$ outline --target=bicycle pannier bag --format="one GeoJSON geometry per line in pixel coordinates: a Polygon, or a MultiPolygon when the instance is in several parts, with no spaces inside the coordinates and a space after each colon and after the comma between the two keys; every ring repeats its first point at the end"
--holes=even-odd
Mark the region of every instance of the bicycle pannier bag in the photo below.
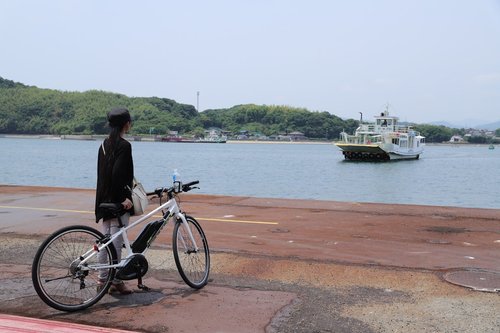
{"type": "Polygon", "coordinates": [[[139,182],[134,178],[134,180],[132,192],[132,198],[134,213],[134,215],[142,215],[144,212],[149,202],[147,195],[141,183],[139,182]]]}

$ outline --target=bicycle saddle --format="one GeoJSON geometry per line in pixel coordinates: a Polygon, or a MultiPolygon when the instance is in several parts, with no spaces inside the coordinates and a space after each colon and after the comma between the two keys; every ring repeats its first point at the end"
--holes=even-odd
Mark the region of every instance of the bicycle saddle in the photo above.
{"type": "Polygon", "coordinates": [[[120,215],[120,214],[123,210],[124,209],[122,204],[120,203],[101,203],[99,206],[99,208],[103,209],[103,210],[108,212],[113,215],[116,216],[120,215]]]}

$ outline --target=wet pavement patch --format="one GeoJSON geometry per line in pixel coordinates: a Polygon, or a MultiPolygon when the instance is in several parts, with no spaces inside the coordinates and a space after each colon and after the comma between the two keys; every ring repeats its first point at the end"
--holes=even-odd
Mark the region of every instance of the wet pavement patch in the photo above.
{"type": "Polygon", "coordinates": [[[298,299],[292,303],[273,319],[270,326],[266,327],[266,332],[274,333],[295,332],[334,332],[341,333],[356,332],[373,333],[375,332],[368,324],[354,318],[343,316],[340,311],[350,305],[366,302],[366,292],[371,293],[371,291],[356,288],[342,291],[328,290],[329,289],[300,286],[292,286],[293,291],[298,293],[298,299]],[[360,292],[362,294],[350,294],[360,292]]]}
{"type": "Polygon", "coordinates": [[[425,231],[441,233],[445,234],[456,233],[463,233],[469,231],[465,228],[454,227],[442,226],[434,226],[432,227],[428,227],[425,231]]]}
{"type": "Polygon", "coordinates": [[[269,230],[273,233],[288,233],[289,231],[288,229],[282,228],[273,228],[275,229],[271,229],[269,230]]]}
{"type": "Polygon", "coordinates": [[[134,291],[134,293],[130,295],[124,295],[114,294],[105,296],[100,302],[102,305],[109,306],[132,307],[139,306],[144,306],[153,304],[159,302],[167,296],[161,291],[155,290],[151,290],[149,291],[134,291]]]}
{"type": "Polygon", "coordinates": [[[410,295],[404,292],[397,290],[386,288],[377,288],[361,286],[357,286],[349,289],[348,294],[353,296],[353,300],[357,300],[356,303],[362,303],[368,301],[379,303],[391,303],[397,301],[407,300],[407,301],[411,299],[410,295]]]}

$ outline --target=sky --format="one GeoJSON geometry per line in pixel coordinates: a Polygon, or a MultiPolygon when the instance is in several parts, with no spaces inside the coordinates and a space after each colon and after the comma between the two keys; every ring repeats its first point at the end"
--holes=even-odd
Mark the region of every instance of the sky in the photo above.
{"type": "Polygon", "coordinates": [[[183,1],[71,0],[56,1],[0,0],[0,77],[38,87],[66,91],[101,90],[139,97],[157,96],[200,107],[198,111],[229,107],[240,104],[281,105],[306,108],[311,111],[327,111],[343,118],[359,119],[360,111],[366,121],[387,108],[402,121],[425,123],[444,120],[464,127],[500,120],[500,0],[237,0],[183,1]]]}

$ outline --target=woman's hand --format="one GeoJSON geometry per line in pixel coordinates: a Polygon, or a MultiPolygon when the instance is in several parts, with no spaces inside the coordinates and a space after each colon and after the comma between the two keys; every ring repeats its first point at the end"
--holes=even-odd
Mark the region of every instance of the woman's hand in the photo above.
{"type": "Polygon", "coordinates": [[[126,200],[121,203],[126,210],[130,210],[128,209],[132,208],[133,204],[131,200],[127,198],[126,200]]]}

